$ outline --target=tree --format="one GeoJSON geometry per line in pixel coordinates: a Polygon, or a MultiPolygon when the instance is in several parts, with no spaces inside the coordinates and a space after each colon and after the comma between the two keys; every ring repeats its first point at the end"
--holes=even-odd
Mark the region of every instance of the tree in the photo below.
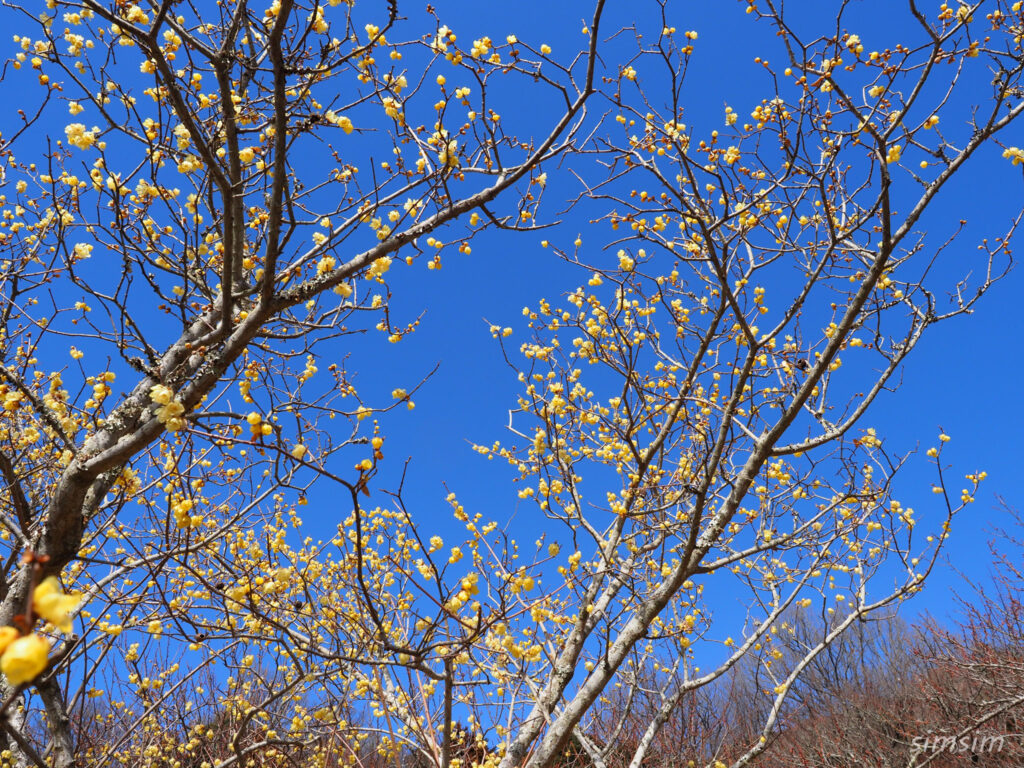
{"type": "MultiPolygon", "coordinates": [[[[994,578],[988,589],[974,588],[961,600],[962,614],[949,625],[929,616],[911,626],[893,615],[878,615],[852,626],[809,664],[791,690],[758,765],[806,768],[842,768],[865,765],[913,768],[978,764],[1011,766],[1020,764],[1022,747],[1018,724],[1024,701],[1021,659],[1019,537],[1002,528],[992,546],[994,578]]],[[[765,687],[768,671],[745,659],[714,685],[698,690],[674,710],[645,757],[655,765],[707,764],[742,752],[758,735],[773,702],[765,687]]],[[[605,765],[626,765],[637,749],[637,727],[651,720],[649,692],[659,687],[649,666],[636,681],[616,689],[598,715],[602,720],[596,741],[585,741],[605,765]]],[[[776,638],[785,666],[796,664],[829,632],[838,617],[821,617],[799,608],[784,618],[776,638]]]]}
{"type": "MultiPolygon", "coordinates": [[[[862,764],[907,766],[912,738],[930,731],[935,722],[925,714],[932,708],[925,692],[929,668],[915,652],[920,634],[893,616],[877,616],[869,622],[858,623],[816,658],[796,685],[763,760],[762,765],[841,766],[862,764]]],[[[831,621],[801,612],[788,619],[780,645],[786,657],[799,659],[829,631],[831,621]]],[[[767,704],[757,705],[759,688],[755,676],[747,672],[733,702],[741,723],[759,723],[767,704]]]]}
{"type": "MultiPolygon", "coordinates": [[[[910,457],[891,455],[864,418],[929,327],[966,313],[1006,269],[1015,221],[948,285],[936,265],[947,246],[916,228],[969,161],[1021,115],[1021,7],[1000,1],[926,15],[908,3],[918,40],[868,53],[858,34],[843,31],[844,2],[833,34],[805,37],[772,1],[748,5],[789,56],[784,71],[763,63],[767,94],[746,122],[727,109],[724,130],[683,124],[684,82],[698,34],[674,29],[665,2],[654,4],[654,27],[604,39],[605,2],[595,1],[579,51],[560,61],[546,43],[462,39],[431,15],[425,38],[393,0],[378,6],[275,0],[271,5],[52,1],[47,14],[8,9],[20,30],[11,75],[37,83],[38,105],[0,149],[15,186],[3,217],[3,506],[5,561],[0,619],[6,630],[5,745],[18,765],[181,765],[203,754],[213,765],[363,764],[368,743],[383,761],[409,756],[445,768],[466,760],[499,768],[551,766],[568,754],[602,765],[600,703],[619,685],[631,696],[656,664],[630,766],[639,766],[675,711],[746,658],[765,670],[768,699],[760,732],[730,759],[743,766],[763,751],[796,679],[852,625],[919,592],[956,513],[972,500],[983,472],[960,493],[947,489],[940,445],[928,452],[936,474],[926,539],[892,483],[910,457]],[[586,284],[526,313],[531,340],[503,353],[524,387],[510,425],[518,444],[476,447],[510,464],[520,499],[533,503],[542,535],[527,555],[499,512],[492,520],[448,497],[463,540],[446,543],[398,485],[378,488],[386,438],[376,416],[413,405],[411,383],[385,404],[358,394],[353,375],[365,361],[322,366],[321,349],[346,350],[354,334],[374,328],[396,344],[418,327],[391,314],[390,269],[440,269],[443,251],[469,253],[475,232],[545,229],[541,197],[559,167],[582,183],[572,209],[595,218],[614,262],[581,243],[549,252],[586,270],[586,284]],[[814,604],[833,619],[819,641],[787,659],[775,637],[788,611],[814,604]],[[337,533],[322,541],[302,535],[301,506],[325,483],[345,502],[337,533]],[[509,79],[558,103],[541,130],[509,79]],[[722,596],[740,594],[745,615],[733,623],[722,596]],[[965,107],[985,65],[986,98],[965,107]],[[47,122],[67,108],[73,120],[50,136],[47,122]]],[[[492,327],[503,346],[516,329],[492,327]]]]}
{"type": "MultiPolygon", "coordinates": [[[[961,614],[957,623],[949,630],[934,621],[929,623],[928,643],[922,643],[922,653],[933,665],[935,673],[929,677],[931,701],[940,702],[945,716],[941,735],[974,745],[999,738],[998,758],[1008,765],[1019,764],[1024,754],[1020,724],[1024,715],[1024,571],[1020,566],[1024,543],[1021,533],[1024,526],[1020,513],[1003,503],[1004,512],[1013,526],[999,527],[990,545],[994,583],[987,589],[971,582],[969,592],[959,598],[961,614]]],[[[919,766],[930,764],[938,756],[923,749],[915,753],[919,766]]]]}
{"type": "MultiPolygon", "coordinates": [[[[766,752],[762,765],[821,767],[871,765],[913,768],[978,764],[1011,766],[1020,764],[1022,747],[1018,723],[1024,703],[1024,678],[1021,674],[1021,574],[1019,566],[1020,538],[1002,528],[992,547],[994,578],[987,591],[974,586],[961,600],[962,614],[948,626],[931,617],[909,628],[897,619],[883,617],[858,626],[817,658],[794,689],[785,721],[766,752]]],[[[786,655],[798,658],[826,630],[819,620],[800,614],[783,633],[786,655]]],[[[739,710],[752,708],[749,682],[733,699],[739,710]]],[[[758,722],[758,712],[745,718],[732,715],[729,720],[758,722]]]]}

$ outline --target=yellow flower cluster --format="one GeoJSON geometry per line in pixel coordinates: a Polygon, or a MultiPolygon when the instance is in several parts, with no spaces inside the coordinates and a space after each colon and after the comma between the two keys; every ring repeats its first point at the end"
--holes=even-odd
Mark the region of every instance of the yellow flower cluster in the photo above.
{"type": "Polygon", "coordinates": [[[99,129],[95,128],[88,131],[83,123],[73,123],[65,126],[65,133],[69,144],[83,150],[92,147],[96,141],[96,134],[99,129]]]}
{"type": "Polygon", "coordinates": [[[254,411],[247,415],[246,420],[250,427],[250,430],[254,439],[260,436],[273,434],[273,426],[269,423],[264,421],[262,417],[259,413],[254,411]]]}
{"type": "Polygon", "coordinates": [[[1006,159],[1010,159],[1013,165],[1018,165],[1024,162],[1024,150],[1017,147],[1008,147],[1001,155],[1006,159]]]}
{"type": "Polygon", "coordinates": [[[442,147],[439,152],[439,161],[443,164],[449,167],[455,167],[459,165],[458,153],[458,142],[455,140],[451,140],[442,143],[442,147]]]}
{"type": "Polygon", "coordinates": [[[351,134],[354,129],[351,119],[342,115],[337,115],[334,111],[329,111],[325,114],[325,118],[332,124],[342,129],[347,134],[351,134]]]}
{"type": "Polygon", "coordinates": [[[168,431],[174,432],[184,428],[184,421],[181,417],[184,412],[184,406],[175,398],[172,390],[165,385],[154,385],[150,390],[150,399],[161,406],[156,411],[157,420],[165,426],[168,431]]]}
{"type": "Polygon", "coordinates": [[[196,155],[188,155],[178,164],[177,169],[180,173],[190,173],[203,168],[203,163],[196,155]]]}
{"type": "Polygon", "coordinates": [[[0,669],[11,685],[19,685],[31,681],[43,671],[47,665],[50,646],[45,639],[34,633],[21,637],[14,627],[1,627],[0,632],[0,646],[3,650],[0,656],[0,669]]]}
{"type": "Polygon", "coordinates": [[[317,274],[322,276],[332,271],[335,267],[336,263],[336,259],[331,255],[327,255],[320,259],[317,265],[317,274]]]}
{"type": "MultiPolygon", "coordinates": [[[[0,668],[10,684],[15,686],[30,682],[46,668],[51,644],[44,638],[34,632],[23,635],[13,626],[0,627],[0,668]]],[[[72,629],[71,615],[80,603],[80,595],[76,593],[64,593],[55,577],[49,576],[34,589],[32,605],[35,615],[48,622],[63,633],[70,633],[72,629]]]]}
{"type": "Polygon", "coordinates": [[[80,601],[80,595],[76,593],[67,594],[63,592],[56,578],[52,576],[45,578],[35,589],[33,596],[33,608],[36,614],[56,627],[66,635],[72,631],[71,613],[76,609],[80,601]]]}
{"type": "Polygon", "coordinates": [[[367,271],[366,276],[367,279],[374,279],[378,278],[389,270],[392,262],[391,257],[382,257],[375,260],[367,271]]]}

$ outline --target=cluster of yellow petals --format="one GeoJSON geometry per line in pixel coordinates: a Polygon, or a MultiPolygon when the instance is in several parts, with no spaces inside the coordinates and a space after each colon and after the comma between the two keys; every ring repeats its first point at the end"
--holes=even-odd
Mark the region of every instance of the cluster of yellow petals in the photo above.
{"type": "Polygon", "coordinates": [[[172,390],[165,385],[159,384],[150,389],[150,399],[160,406],[156,411],[156,416],[160,423],[165,425],[168,431],[172,432],[180,430],[184,425],[184,421],[181,417],[184,412],[184,406],[175,398],[172,390]]]}
{"type": "MultiPolygon", "coordinates": [[[[9,683],[15,686],[30,682],[38,676],[47,667],[50,648],[49,640],[34,632],[23,635],[13,626],[0,627],[0,668],[9,683]]],[[[65,634],[72,632],[72,615],[82,599],[78,593],[65,593],[54,575],[43,580],[34,590],[32,605],[35,614],[65,634]]]]}

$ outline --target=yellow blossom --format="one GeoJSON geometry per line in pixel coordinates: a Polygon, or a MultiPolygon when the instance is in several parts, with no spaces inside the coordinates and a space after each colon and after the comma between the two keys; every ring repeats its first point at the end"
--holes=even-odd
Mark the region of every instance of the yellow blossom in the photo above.
{"type": "Polygon", "coordinates": [[[39,675],[47,666],[50,645],[45,639],[34,633],[15,640],[8,645],[0,659],[0,669],[11,685],[19,685],[29,682],[39,675]]]}
{"type": "Polygon", "coordinates": [[[0,654],[2,654],[11,643],[21,636],[17,629],[11,626],[4,626],[0,628],[0,654]]]}
{"type": "Polygon", "coordinates": [[[454,140],[450,140],[442,145],[442,149],[439,153],[439,161],[444,164],[450,167],[454,167],[459,165],[459,160],[457,154],[458,141],[454,140]]]}
{"type": "Polygon", "coordinates": [[[81,597],[79,593],[64,593],[56,577],[50,576],[43,580],[35,589],[33,595],[33,608],[38,615],[55,626],[62,632],[66,634],[72,632],[72,625],[71,614],[80,603],[81,597]]]}
{"type": "Polygon", "coordinates": [[[338,115],[332,111],[328,111],[325,116],[329,122],[339,127],[347,134],[351,134],[354,129],[351,119],[342,115],[338,115]]]}
{"type": "Polygon", "coordinates": [[[150,388],[150,397],[152,401],[162,405],[170,403],[173,398],[173,391],[165,385],[159,384],[150,388]]]}
{"type": "Polygon", "coordinates": [[[69,144],[81,149],[87,149],[93,145],[96,139],[95,135],[98,129],[88,130],[82,123],[73,123],[65,126],[65,133],[69,144]]]}
{"type": "Polygon", "coordinates": [[[184,426],[184,422],[180,417],[184,411],[184,406],[179,402],[175,400],[164,405],[156,411],[156,415],[159,422],[165,425],[166,429],[172,432],[180,430],[184,426]]]}
{"type": "Polygon", "coordinates": [[[1014,146],[1005,149],[1002,155],[1005,159],[1010,159],[1013,165],[1018,165],[1024,162],[1024,150],[1014,146]]]}
{"type": "Polygon", "coordinates": [[[318,275],[322,275],[326,274],[334,269],[336,262],[335,257],[328,255],[326,255],[318,261],[317,270],[318,275]]]}

